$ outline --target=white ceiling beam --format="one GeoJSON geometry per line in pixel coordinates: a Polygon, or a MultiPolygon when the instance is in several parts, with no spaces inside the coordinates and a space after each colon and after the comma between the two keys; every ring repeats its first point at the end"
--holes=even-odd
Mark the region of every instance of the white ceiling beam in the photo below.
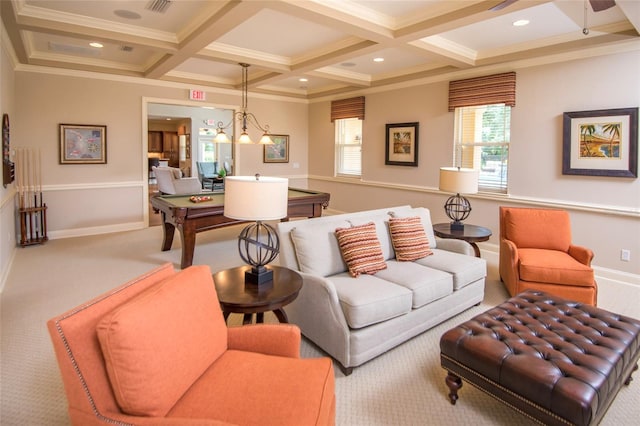
{"type": "Polygon", "coordinates": [[[263,8],[262,2],[248,2],[228,1],[222,7],[217,10],[203,23],[191,32],[185,39],[180,41],[179,50],[173,54],[167,55],[148,69],[145,75],[149,78],[159,78],[205,48],[210,44],[252,16],[263,8]]]}

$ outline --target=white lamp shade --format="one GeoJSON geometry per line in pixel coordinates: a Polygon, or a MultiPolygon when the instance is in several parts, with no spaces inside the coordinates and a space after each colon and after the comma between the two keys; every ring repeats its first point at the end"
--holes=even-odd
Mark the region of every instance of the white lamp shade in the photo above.
{"type": "Polygon", "coordinates": [[[478,192],[478,182],[479,174],[478,170],[466,168],[447,167],[440,168],[439,183],[439,189],[444,192],[464,194],[474,194],[478,192]]]}
{"type": "Polygon", "coordinates": [[[253,221],[274,220],[283,218],[287,216],[288,200],[288,178],[253,176],[226,176],[225,181],[224,206],[224,216],[234,219],[253,221]]]}

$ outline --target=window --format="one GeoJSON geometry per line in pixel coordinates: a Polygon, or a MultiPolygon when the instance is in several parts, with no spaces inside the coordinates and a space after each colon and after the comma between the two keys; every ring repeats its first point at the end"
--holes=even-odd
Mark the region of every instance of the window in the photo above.
{"type": "Polygon", "coordinates": [[[485,105],[455,108],[455,121],[454,166],[479,169],[479,191],[501,193],[507,193],[508,157],[510,134],[510,117],[511,107],[504,104],[485,105]]]}
{"type": "Polygon", "coordinates": [[[355,118],[348,118],[344,119],[334,119],[335,126],[336,166],[336,175],[361,176],[361,159],[362,137],[362,120],[355,118]]]}

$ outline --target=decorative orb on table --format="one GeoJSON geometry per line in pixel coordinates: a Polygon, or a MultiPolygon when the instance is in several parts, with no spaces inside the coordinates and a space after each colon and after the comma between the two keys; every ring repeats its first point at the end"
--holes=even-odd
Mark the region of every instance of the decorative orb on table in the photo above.
{"type": "Polygon", "coordinates": [[[461,222],[468,218],[471,211],[471,206],[469,201],[465,198],[458,194],[448,198],[445,204],[445,211],[448,217],[455,222],[461,222]]]}
{"type": "Polygon", "coordinates": [[[270,225],[261,221],[257,221],[256,223],[249,225],[243,229],[238,237],[238,247],[239,253],[243,261],[252,266],[252,271],[256,274],[265,276],[261,278],[261,282],[269,280],[272,276],[272,271],[266,270],[265,266],[275,260],[279,252],[279,241],[276,230],[270,225]]]}

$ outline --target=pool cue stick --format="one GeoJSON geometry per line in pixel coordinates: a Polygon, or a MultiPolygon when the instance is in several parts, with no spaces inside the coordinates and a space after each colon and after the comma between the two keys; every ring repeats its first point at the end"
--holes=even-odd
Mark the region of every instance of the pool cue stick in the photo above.
{"type": "Polygon", "coordinates": [[[37,163],[37,158],[35,149],[32,149],[33,163],[34,186],[33,190],[34,206],[34,224],[36,235],[36,240],[40,239],[39,238],[40,233],[40,229],[39,222],[40,224],[39,215],[39,210],[37,210],[38,206],[38,186],[37,163]]]}
{"type": "Polygon", "coordinates": [[[15,182],[17,193],[18,191],[18,204],[19,208],[21,208],[20,203],[20,187],[21,189],[20,180],[21,182],[20,175],[21,168],[20,165],[20,148],[18,148],[15,153],[15,157],[16,177],[16,184],[15,182]]]}
{"type": "Polygon", "coordinates": [[[40,211],[40,222],[41,238],[44,238],[46,234],[45,227],[45,217],[43,205],[42,181],[42,175],[41,154],[41,150],[42,149],[38,148],[38,171],[39,191],[40,205],[39,203],[40,211]]]}
{"type": "Polygon", "coordinates": [[[17,152],[18,174],[18,185],[19,198],[20,220],[20,243],[24,244],[25,240],[26,228],[26,217],[24,211],[24,180],[23,149],[19,148],[17,152]]]}
{"type": "Polygon", "coordinates": [[[35,236],[36,241],[39,236],[39,218],[37,209],[38,205],[37,194],[37,167],[35,151],[34,149],[30,149],[32,157],[33,177],[34,184],[33,189],[34,208],[33,217],[35,236]]]}
{"type": "Polygon", "coordinates": [[[33,239],[37,239],[38,233],[38,228],[37,223],[38,223],[36,207],[37,207],[37,198],[36,187],[37,183],[36,176],[35,157],[33,149],[29,147],[29,153],[31,160],[31,171],[33,182],[32,190],[33,202],[33,209],[31,213],[32,231],[33,239]]]}
{"type": "Polygon", "coordinates": [[[32,188],[32,178],[31,151],[28,147],[26,151],[27,163],[27,180],[28,184],[27,191],[27,197],[29,208],[28,216],[29,222],[29,232],[30,240],[34,239],[33,218],[33,211],[30,209],[33,207],[32,202],[31,196],[32,188]]]}
{"type": "Polygon", "coordinates": [[[23,208],[22,203],[22,182],[21,175],[22,171],[21,158],[21,148],[18,148],[17,152],[16,153],[16,161],[18,170],[17,171],[17,180],[16,184],[18,192],[19,206],[19,208],[23,208]]]}
{"type": "MultiPolygon", "coordinates": [[[[22,242],[22,218],[21,185],[21,173],[22,169],[20,163],[20,159],[21,149],[17,148],[15,153],[16,181],[16,189],[18,193],[18,205],[19,209],[18,210],[20,218],[20,242],[22,242]]],[[[17,239],[17,234],[16,237],[17,239]]]]}
{"type": "Polygon", "coordinates": [[[38,221],[37,217],[37,213],[35,209],[37,206],[37,198],[36,187],[37,183],[36,182],[35,154],[32,148],[29,148],[29,150],[31,161],[31,171],[33,178],[32,194],[33,198],[33,209],[31,213],[32,229],[32,236],[33,234],[32,240],[37,239],[38,235],[38,227],[37,225],[38,221]]]}
{"type": "Polygon", "coordinates": [[[24,197],[25,186],[24,177],[25,179],[24,170],[24,151],[21,147],[20,152],[20,175],[21,179],[20,192],[20,208],[24,209],[25,208],[26,208],[24,197]]]}

